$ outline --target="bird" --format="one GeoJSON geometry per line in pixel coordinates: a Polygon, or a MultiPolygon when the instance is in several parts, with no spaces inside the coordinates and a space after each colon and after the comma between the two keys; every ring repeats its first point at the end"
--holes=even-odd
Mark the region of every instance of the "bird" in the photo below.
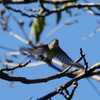
{"type": "Polygon", "coordinates": [[[30,57],[33,59],[40,60],[45,62],[53,68],[56,69],[56,70],[61,72],[62,71],[66,68],[69,68],[71,65],[72,67],[70,71],[74,73],[75,72],[80,70],[78,69],[84,69],[84,66],[83,65],[79,63],[75,63],[74,60],[73,61],[71,57],[69,57],[69,55],[60,47],[59,42],[59,40],[57,39],[53,39],[50,43],[46,44],[39,44],[34,46],[30,48],[20,48],[20,51],[21,53],[30,57]],[[54,65],[52,61],[54,59],[62,63],[62,67],[61,65],[60,68],[58,66],[54,65]]]}
{"type": "Polygon", "coordinates": [[[84,74],[85,69],[83,65],[78,62],[74,62],[74,60],[61,48],[59,44],[59,40],[57,39],[52,40],[48,45],[49,49],[49,50],[48,54],[47,54],[50,60],[51,59],[55,59],[63,64],[61,65],[63,66],[59,66],[62,67],[61,71],[62,71],[67,68],[68,70],[69,68],[71,69],[67,72],[69,72],[69,76],[68,77],[72,78],[82,74],[83,72],[84,74]]]}

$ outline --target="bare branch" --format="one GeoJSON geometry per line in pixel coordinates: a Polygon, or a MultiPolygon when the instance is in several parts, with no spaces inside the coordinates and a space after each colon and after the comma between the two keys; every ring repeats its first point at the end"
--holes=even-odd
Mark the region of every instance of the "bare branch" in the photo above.
{"type": "Polygon", "coordinates": [[[0,0],[0,3],[9,4],[26,4],[38,2],[38,0],[21,0],[17,1],[17,0],[16,1],[10,0],[0,0]]]}
{"type": "MultiPolygon", "coordinates": [[[[65,11],[66,9],[70,9],[75,8],[82,9],[87,7],[88,8],[100,8],[100,3],[83,3],[69,2],[65,3],[65,0],[64,2],[63,6],[62,4],[60,8],[54,9],[49,9],[45,7],[44,8],[44,3],[48,3],[51,1],[42,1],[37,3],[40,3],[41,10],[42,8],[44,13],[45,11],[45,13],[40,15],[39,13],[35,14],[30,14],[30,15],[25,12],[24,12],[20,10],[18,10],[6,5],[3,5],[8,9],[14,11],[14,12],[22,14],[24,16],[31,17],[44,16],[48,16],[54,13],[65,11]]],[[[97,13],[100,11],[96,12],[93,10],[91,11],[95,14],[93,15],[100,15],[100,13],[97,13]]]]}
{"type": "Polygon", "coordinates": [[[12,68],[5,68],[0,70],[0,72],[6,71],[10,71],[14,70],[18,68],[22,68],[28,65],[31,61],[30,59],[29,61],[28,61],[23,64],[19,64],[12,68]]]}

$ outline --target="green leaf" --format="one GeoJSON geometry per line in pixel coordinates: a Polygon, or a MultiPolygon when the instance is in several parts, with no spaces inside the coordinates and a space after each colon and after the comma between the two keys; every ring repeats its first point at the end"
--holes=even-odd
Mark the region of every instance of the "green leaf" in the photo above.
{"type": "Polygon", "coordinates": [[[45,17],[39,16],[37,18],[33,20],[32,24],[31,29],[32,34],[35,36],[35,41],[37,44],[40,40],[41,34],[44,28],[45,24],[45,17]]]}

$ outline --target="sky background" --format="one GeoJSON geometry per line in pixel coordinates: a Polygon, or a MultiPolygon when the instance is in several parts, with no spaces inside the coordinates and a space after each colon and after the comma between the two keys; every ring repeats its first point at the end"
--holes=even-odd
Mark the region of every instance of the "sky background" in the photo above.
{"type": "MultiPolygon", "coordinates": [[[[63,13],[62,19],[60,23],[61,24],[56,25],[55,20],[56,18],[54,14],[46,18],[46,26],[41,37],[41,42],[46,43],[48,43],[55,38],[58,38],[60,43],[61,48],[73,59],[75,60],[76,59],[80,56],[80,48],[84,48],[83,49],[86,55],[86,58],[88,62],[89,66],[90,66],[98,62],[100,62],[100,45],[99,47],[100,39],[100,31],[96,32],[95,32],[97,28],[100,28],[100,21],[100,17],[91,15],[89,14],[84,10],[78,10],[76,8],[74,12],[76,15],[72,17],[65,13],[63,13]],[[76,21],[78,22],[68,26],[64,24],[65,22],[70,21],[75,21],[73,20],[78,20],[76,21]]],[[[3,80],[0,80],[0,99],[3,100],[27,100],[31,97],[33,97],[33,99],[31,100],[36,100],[36,98],[44,95],[55,89],[55,88],[69,80],[70,79],[63,78],[62,79],[50,81],[50,82],[39,84],[34,84],[28,85],[20,83],[16,83],[16,81],[11,87],[11,83],[8,82],[3,80]]],[[[26,68],[14,71],[14,75],[21,76],[26,76],[27,78],[31,78],[33,79],[43,77],[57,73],[57,71],[56,71],[48,66],[49,65],[43,65],[33,68],[26,68]]],[[[92,87],[86,79],[79,81],[79,85],[75,93],[73,100],[98,100],[100,97],[93,89],[92,87]]],[[[25,46],[25,44],[24,44],[12,37],[2,30],[1,26],[0,29],[0,45],[4,45],[8,47],[15,48],[13,49],[25,46]]],[[[8,17],[11,13],[12,14],[15,16],[17,16],[17,19],[21,19],[25,20],[25,30],[28,34],[30,32],[30,28],[28,26],[29,22],[33,19],[31,18],[24,17],[19,14],[18,14],[11,12],[6,14],[8,17]]],[[[11,16],[9,23],[10,26],[13,32],[15,32],[23,37],[23,35],[13,18],[11,16]]],[[[61,100],[64,98],[61,96],[56,95],[58,96],[53,97],[53,100],[61,100]]],[[[100,83],[96,81],[92,81],[100,91],[100,83]]],[[[5,51],[1,50],[0,51],[0,60],[2,60],[4,55],[5,51]]],[[[4,6],[0,5],[0,9],[1,8],[4,6]]],[[[20,6],[16,7],[19,8],[22,6],[20,6]]],[[[16,5],[14,6],[15,8],[16,6],[16,5]]]]}

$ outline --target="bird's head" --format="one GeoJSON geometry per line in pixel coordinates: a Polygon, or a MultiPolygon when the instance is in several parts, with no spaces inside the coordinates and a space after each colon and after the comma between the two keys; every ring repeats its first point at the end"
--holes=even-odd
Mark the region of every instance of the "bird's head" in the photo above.
{"type": "Polygon", "coordinates": [[[57,39],[55,39],[51,41],[48,45],[49,49],[53,49],[58,47],[59,45],[59,40],[57,39]]]}

